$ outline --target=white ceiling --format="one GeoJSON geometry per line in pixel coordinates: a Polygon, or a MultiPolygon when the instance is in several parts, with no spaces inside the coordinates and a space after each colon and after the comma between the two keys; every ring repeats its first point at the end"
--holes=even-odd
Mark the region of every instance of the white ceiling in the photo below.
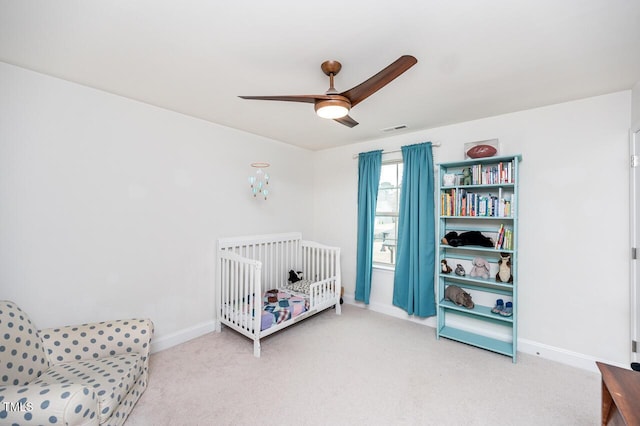
{"type": "Polygon", "coordinates": [[[0,0],[0,61],[16,65],[213,122],[313,150],[349,144],[391,135],[380,130],[405,123],[408,132],[632,88],[640,79],[640,0],[353,0],[349,1],[251,0],[215,1],[193,0],[60,0],[56,1],[0,0]],[[345,91],[370,77],[405,53],[417,57],[418,64],[352,110],[350,115],[361,124],[352,128],[315,116],[312,104],[238,99],[237,95],[272,95],[323,94],[328,88],[328,80],[319,67],[327,59],[339,60],[343,67],[335,82],[337,91],[345,91]]]}

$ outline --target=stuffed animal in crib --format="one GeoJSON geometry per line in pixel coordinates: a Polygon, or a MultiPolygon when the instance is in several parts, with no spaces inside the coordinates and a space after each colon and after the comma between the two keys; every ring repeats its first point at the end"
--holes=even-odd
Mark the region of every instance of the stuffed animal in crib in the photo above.
{"type": "Polygon", "coordinates": [[[268,304],[269,303],[274,303],[278,301],[278,296],[277,298],[278,292],[278,290],[276,289],[272,289],[265,292],[266,294],[268,304]]]}
{"type": "Polygon", "coordinates": [[[445,259],[441,260],[441,269],[442,273],[444,273],[448,274],[452,272],[452,268],[450,267],[445,259]]]}
{"type": "Polygon", "coordinates": [[[498,262],[499,265],[498,272],[496,275],[496,281],[500,282],[513,283],[513,277],[511,271],[511,255],[507,253],[500,253],[500,259],[498,262]]]}
{"type": "Polygon", "coordinates": [[[472,261],[472,268],[469,275],[471,277],[477,277],[485,279],[488,279],[490,275],[489,264],[487,260],[481,257],[475,257],[472,261]]]}
{"type": "Polygon", "coordinates": [[[463,306],[466,308],[470,309],[474,308],[474,303],[470,294],[466,292],[461,288],[457,286],[453,285],[449,285],[445,290],[445,300],[449,300],[459,306],[463,306]]]}
{"type": "Polygon", "coordinates": [[[288,278],[289,283],[294,283],[302,280],[303,279],[303,275],[302,271],[298,271],[290,270],[289,273],[289,280],[288,278]]]}

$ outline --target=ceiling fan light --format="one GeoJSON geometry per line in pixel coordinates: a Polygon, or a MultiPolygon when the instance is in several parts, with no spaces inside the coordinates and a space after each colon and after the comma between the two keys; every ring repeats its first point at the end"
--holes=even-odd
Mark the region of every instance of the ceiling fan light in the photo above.
{"type": "Polygon", "coordinates": [[[341,118],[345,116],[349,113],[349,108],[350,106],[348,102],[338,99],[329,99],[316,102],[315,106],[315,110],[318,116],[328,119],[334,119],[341,118]]]}

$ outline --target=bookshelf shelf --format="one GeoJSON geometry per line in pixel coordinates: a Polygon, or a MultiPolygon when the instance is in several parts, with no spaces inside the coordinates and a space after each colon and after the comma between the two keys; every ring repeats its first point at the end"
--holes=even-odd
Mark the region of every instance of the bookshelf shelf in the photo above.
{"type": "Polygon", "coordinates": [[[460,312],[464,314],[472,315],[487,318],[493,321],[508,323],[512,323],[513,321],[512,317],[506,317],[495,314],[491,312],[492,307],[478,305],[476,304],[474,308],[470,310],[466,308],[458,306],[451,302],[447,301],[442,301],[442,307],[449,310],[454,311],[460,312]]]}
{"type": "Polygon", "coordinates": [[[507,342],[479,334],[466,331],[456,328],[445,326],[440,331],[440,336],[475,346],[508,356],[512,356],[513,350],[513,346],[511,342],[507,342]]]}
{"type": "Polygon", "coordinates": [[[495,253],[511,253],[515,250],[507,249],[497,249],[484,247],[472,246],[463,246],[455,247],[445,244],[441,244],[441,248],[447,250],[471,251],[495,253]]]}
{"type": "Polygon", "coordinates": [[[472,218],[478,220],[508,220],[513,219],[513,217],[499,216],[465,216],[443,215],[439,217],[443,217],[451,219],[467,219],[472,218]]]}
{"type": "Polygon", "coordinates": [[[450,281],[456,281],[463,284],[456,284],[460,286],[463,285],[466,287],[471,287],[481,289],[492,292],[499,293],[506,295],[510,295],[514,286],[510,283],[505,283],[499,282],[492,278],[487,279],[477,278],[478,277],[471,278],[467,276],[461,277],[463,276],[440,274],[440,278],[450,281]]]}
{"type": "Polygon", "coordinates": [[[487,188],[512,187],[516,185],[513,183],[497,183],[495,184],[479,184],[475,185],[471,184],[467,185],[458,185],[442,186],[441,189],[447,190],[451,189],[460,188],[467,189],[472,188],[470,189],[487,188]]]}
{"type": "Polygon", "coordinates": [[[517,203],[519,192],[518,169],[522,156],[493,157],[438,164],[440,176],[438,191],[440,203],[438,217],[438,267],[441,272],[437,275],[438,287],[437,338],[443,337],[509,356],[515,364],[517,357],[517,333],[518,247],[517,243],[518,215],[517,203]],[[484,237],[491,238],[494,247],[483,247],[472,245],[453,246],[443,243],[443,239],[449,232],[461,233],[471,231],[480,231],[484,237]],[[456,285],[472,295],[475,306],[471,309],[460,306],[444,298],[445,290],[449,285],[456,285]],[[503,282],[496,279],[500,257],[510,256],[512,282],[503,282]],[[473,262],[477,257],[487,261],[489,266],[489,278],[472,276],[473,262]],[[498,298],[513,304],[513,316],[504,316],[491,312],[498,298]],[[444,259],[453,270],[460,265],[466,272],[461,276],[453,272],[447,273],[440,269],[440,263],[444,259]],[[466,177],[472,182],[465,182],[466,177]]]}

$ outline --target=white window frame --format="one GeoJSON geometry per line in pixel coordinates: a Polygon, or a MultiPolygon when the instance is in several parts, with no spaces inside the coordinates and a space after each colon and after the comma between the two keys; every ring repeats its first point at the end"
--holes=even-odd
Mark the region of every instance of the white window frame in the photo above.
{"type": "MultiPolygon", "coordinates": [[[[395,270],[395,256],[397,244],[397,235],[393,235],[389,242],[384,244],[382,247],[378,247],[380,242],[375,233],[375,224],[374,227],[374,238],[373,261],[373,268],[395,270]],[[386,251],[388,250],[391,255],[392,263],[376,260],[376,251],[386,251]]],[[[391,211],[382,211],[378,210],[380,203],[380,184],[378,188],[378,202],[376,206],[376,211],[375,216],[376,224],[379,217],[386,217],[395,218],[395,230],[397,233],[397,228],[399,216],[399,212],[400,194],[402,182],[402,176],[398,171],[398,165],[403,165],[403,161],[400,159],[383,161],[382,166],[396,165],[396,185],[397,192],[396,209],[391,211]]]]}

